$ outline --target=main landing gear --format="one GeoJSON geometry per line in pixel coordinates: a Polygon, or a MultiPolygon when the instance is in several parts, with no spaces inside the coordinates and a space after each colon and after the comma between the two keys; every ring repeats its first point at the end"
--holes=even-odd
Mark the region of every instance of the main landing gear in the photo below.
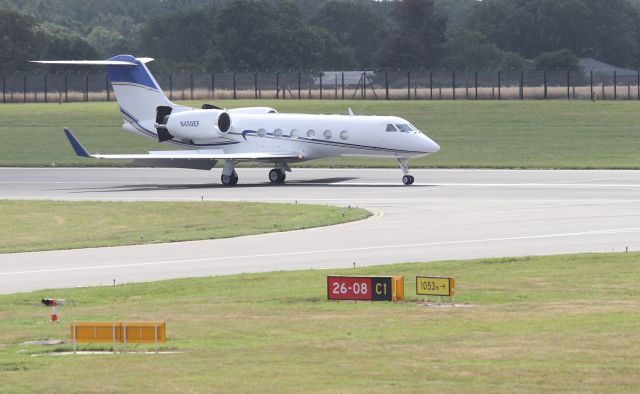
{"type": "Polygon", "coordinates": [[[404,174],[403,178],[402,176],[402,181],[404,185],[412,185],[414,182],[414,178],[411,174],[410,176],[409,173],[408,159],[404,158],[398,158],[398,161],[402,170],[404,174]]]}
{"type": "Polygon", "coordinates": [[[238,176],[235,170],[234,169],[231,175],[221,175],[221,181],[223,185],[228,186],[232,186],[237,184],[238,182],[238,176]]]}
{"type": "Polygon", "coordinates": [[[284,170],[280,168],[275,168],[271,170],[270,171],[268,176],[271,183],[276,184],[283,184],[286,178],[286,174],[284,170]]]}
{"type": "Polygon", "coordinates": [[[238,184],[238,175],[235,170],[235,162],[231,160],[225,160],[223,169],[221,177],[221,183],[225,186],[232,186],[238,184]]]}

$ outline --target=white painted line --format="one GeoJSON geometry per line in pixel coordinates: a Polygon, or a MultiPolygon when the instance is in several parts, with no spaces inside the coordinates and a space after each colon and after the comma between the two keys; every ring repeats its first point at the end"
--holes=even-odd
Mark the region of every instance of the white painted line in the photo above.
{"type": "Polygon", "coordinates": [[[203,258],[180,260],[156,261],[151,262],[124,264],[113,264],[94,266],[57,268],[25,271],[0,272],[0,276],[9,276],[29,274],[63,272],[92,270],[149,266],[179,264],[238,259],[251,259],[269,257],[276,257],[333,253],[360,251],[420,247],[476,243],[499,242],[518,240],[541,239],[583,236],[608,234],[631,233],[636,233],[640,232],[640,227],[627,228],[564,233],[535,235],[511,237],[479,239],[452,241],[433,242],[397,245],[370,246],[366,247],[304,251],[248,255],[203,258]]]}

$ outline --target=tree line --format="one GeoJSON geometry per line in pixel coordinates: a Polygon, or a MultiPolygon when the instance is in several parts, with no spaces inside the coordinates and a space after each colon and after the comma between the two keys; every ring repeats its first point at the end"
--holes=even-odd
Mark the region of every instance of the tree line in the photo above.
{"type": "Polygon", "coordinates": [[[640,0],[356,0],[189,0],[182,2],[159,0],[92,2],[77,0],[38,1],[34,0],[0,0],[0,67],[3,72],[24,70],[29,67],[27,61],[37,58],[98,58],[124,52],[156,58],[155,69],[167,71],[231,70],[264,71],[349,69],[430,69],[469,70],[576,69],[579,57],[590,57],[622,67],[638,68],[640,60],[640,0]]]}

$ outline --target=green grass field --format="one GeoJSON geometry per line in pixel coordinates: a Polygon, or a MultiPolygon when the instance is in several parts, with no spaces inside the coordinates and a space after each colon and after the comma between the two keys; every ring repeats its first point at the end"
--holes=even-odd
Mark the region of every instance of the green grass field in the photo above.
{"type": "MultiPolygon", "coordinates": [[[[215,101],[217,105],[230,108],[241,106],[272,106],[282,112],[345,113],[348,106],[359,114],[396,115],[404,117],[424,131],[441,145],[442,151],[432,156],[411,161],[412,167],[570,168],[640,168],[640,102],[634,101],[617,102],[561,101],[353,101],[241,100],[237,101],[215,101]]],[[[117,103],[43,104],[9,104],[0,106],[0,116],[3,120],[0,131],[4,143],[0,145],[0,166],[37,166],[122,165],[122,163],[86,160],[75,157],[62,132],[62,127],[69,127],[90,151],[101,153],[131,153],[160,149],[161,145],[120,129],[121,121],[117,103]]],[[[314,160],[300,165],[314,166],[396,167],[398,163],[390,159],[349,159],[314,160]]],[[[186,102],[199,107],[202,102],[186,102]]]]}
{"type": "Polygon", "coordinates": [[[301,204],[272,204],[241,202],[108,202],[14,201],[0,200],[0,253],[154,243],[234,237],[244,235],[301,229],[329,225],[362,219],[369,216],[369,212],[363,209],[301,204]]]}
{"type": "MultiPolygon", "coordinates": [[[[367,268],[324,271],[317,270],[188,279],[104,287],[42,291],[0,296],[0,391],[11,392],[55,391],[64,392],[299,392],[303,391],[344,392],[638,392],[640,388],[640,286],[640,253],[573,255],[390,265],[367,268]],[[167,320],[168,342],[161,348],[181,353],[160,355],[46,356],[34,357],[30,354],[70,349],[70,345],[50,347],[20,345],[25,341],[49,338],[68,338],[69,325],[72,320],[167,320]],[[404,275],[408,303],[326,302],[326,278],[327,274],[404,275]],[[455,275],[457,284],[457,302],[469,305],[461,308],[426,308],[415,304],[414,275],[455,275]],[[38,305],[42,297],[66,298],[67,303],[59,309],[61,323],[48,323],[49,309],[38,305]]],[[[84,345],[83,349],[107,349],[102,345],[84,345]]]]}

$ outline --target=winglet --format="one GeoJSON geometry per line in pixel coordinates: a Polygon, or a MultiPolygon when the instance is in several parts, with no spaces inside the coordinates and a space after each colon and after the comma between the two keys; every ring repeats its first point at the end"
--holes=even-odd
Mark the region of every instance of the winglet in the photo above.
{"type": "Polygon", "coordinates": [[[67,128],[64,128],[64,130],[65,134],[77,156],[84,157],[90,157],[91,155],[73,135],[67,128]]]}

